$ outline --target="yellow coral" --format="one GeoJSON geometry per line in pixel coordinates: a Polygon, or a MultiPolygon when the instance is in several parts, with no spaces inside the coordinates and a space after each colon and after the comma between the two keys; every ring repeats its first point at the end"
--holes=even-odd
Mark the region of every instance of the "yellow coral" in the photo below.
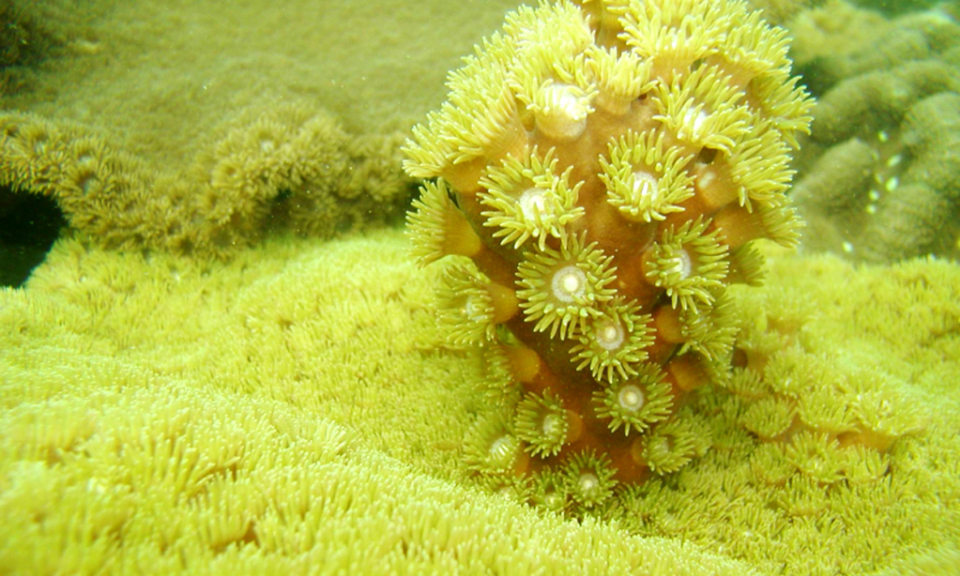
{"type": "MultiPolygon", "coordinates": [[[[734,281],[758,283],[762,260],[750,242],[765,237],[788,246],[796,242],[799,223],[784,194],[793,174],[788,164],[795,133],[808,130],[810,99],[791,76],[784,31],[770,27],[740,1],[717,3],[695,0],[595,0],[579,3],[564,0],[520,8],[507,17],[503,30],[483,43],[461,69],[450,73],[448,101],[416,128],[405,147],[407,173],[440,182],[425,184],[422,200],[408,219],[421,263],[458,253],[439,240],[453,233],[454,205],[478,236],[482,247],[467,255],[488,279],[514,293],[523,314],[496,321],[494,345],[523,351],[530,361],[509,367],[514,380],[497,378],[509,390],[526,390],[520,409],[533,469],[569,464],[586,450],[610,458],[618,482],[674,472],[702,454],[710,433],[673,413],[696,388],[728,377],[738,327],[725,288],[734,281]],[[578,426],[575,442],[542,446],[540,436],[531,432],[536,399],[543,393],[557,399],[578,426]]],[[[768,418],[764,434],[779,435],[792,426],[793,404],[778,418],[768,418]]],[[[575,514],[594,508],[573,496],[575,514]]],[[[466,328],[449,330],[456,344],[466,328]]]]}
{"type": "MultiPolygon", "coordinates": [[[[955,332],[960,291],[960,267],[942,260],[924,260],[893,267],[855,267],[833,258],[775,258],[768,287],[729,289],[752,329],[779,333],[777,347],[754,335],[739,341],[753,360],[732,379],[760,378],[702,390],[656,414],[688,422],[695,439],[713,438],[708,451],[697,444],[692,461],[676,472],[638,484],[617,479],[611,497],[588,508],[576,503],[565,465],[534,469],[526,480],[500,474],[473,485],[464,456],[469,423],[505,410],[486,395],[482,385],[500,369],[484,369],[480,352],[449,347],[433,314],[432,291],[443,277],[440,268],[417,269],[399,230],[344,241],[270,240],[226,264],[158,254],[107,251],[72,239],[61,240],[24,289],[0,291],[0,482],[3,486],[0,564],[6,572],[41,573],[67,569],[82,575],[130,569],[151,574],[183,571],[183,559],[240,573],[306,571],[325,562],[345,571],[497,571],[506,561],[517,573],[608,574],[612,570],[658,574],[805,574],[847,567],[855,574],[947,571],[956,557],[949,543],[958,541],[960,483],[958,378],[960,361],[955,332]],[[827,382],[850,374],[925,415],[926,428],[900,437],[886,454],[860,444],[840,447],[836,462],[842,475],[826,488],[804,477],[777,443],[764,443],[739,427],[727,388],[749,406],[764,375],[752,362],[782,351],[788,341],[814,360],[791,364],[827,382]],[[571,523],[545,509],[595,516],[571,523]],[[905,316],[897,302],[913,301],[919,308],[905,316]]],[[[527,383],[538,381],[538,361],[514,340],[487,346],[527,383]]],[[[596,386],[586,404],[607,429],[613,417],[600,417],[596,386]]],[[[611,442],[628,442],[646,433],[615,429],[611,442]]],[[[635,391],[626,389],[621,408],[637,406],[635,391]]],[[[651,381],[669,386],[664,374],[651,381]]]]}

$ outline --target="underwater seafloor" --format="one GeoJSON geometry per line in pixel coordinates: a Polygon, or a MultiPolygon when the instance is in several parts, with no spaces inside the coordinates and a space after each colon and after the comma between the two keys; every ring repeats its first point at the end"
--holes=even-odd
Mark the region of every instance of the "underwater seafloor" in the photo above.
{"type": "Polygon", "coordinates": [[[895,442],[855,480],[781,467],[745,430],[730,431],[703,458],[635,494],[636,519],[568,518],[478,486],[462,455],[471,424],[492,409],[483,391],[484,365],[478,352],[449,344],[436,318],[434,292],[442,270],[415,266],[400,221],[415,184],[399,172],[398,144],[406,130],[444,99],[443,79],[517,2],[202,2],[181,2],[15,3],[0,12],[11,33],[1,48],[0,128],[30,144],[30,164],[5,149],[0,164],[1,267],[7,284],[0,296],[0,570],[10,574],[325,573],[390,574],[960,574],[960,215],[953,129],[960,132],[960,38],[950,4],[765,3],[794,34],[797,68],[823,103],[797,161],[796,200],[809,224],[797,254],[770,247],[765,285],[733,289],[745,324],[757,330],[789,326],[798,377],[838,387],[860,383],[903,424],[895,442]],[[133,202],[86,203],[91,174],[118,174],[133,202]],[[34,245],[39,263],[24,281],[11,271],[34,245]],[[226,208],[214,200],[224,189],[246,199],[226,208]],[[889,103],[877,87],[894,86],[910,96],[889,103]],[[85,157],[106,158],[91,168],[85,157]],[[321,201],[305,193],[327,190],[321,201]]]}

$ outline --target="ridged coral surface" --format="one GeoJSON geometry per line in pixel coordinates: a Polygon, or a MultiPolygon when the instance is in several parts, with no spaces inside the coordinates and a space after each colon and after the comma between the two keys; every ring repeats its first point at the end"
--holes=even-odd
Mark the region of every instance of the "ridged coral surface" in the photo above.
{"type": "Polygon", "coordinates": [[[758,282],[762,260],[750,244],[761,237],[792,247],[800,224],[784,195],[793,174],[787,165],[798,134],[808,130],[811,101],[791,73],[784,30],[769,26],[742,2],[661,0],[545,3],[509,14],[502,32],[491,36],[449,79],[449,100],[414,131],[405,167],[412,176],[438,179],[426,184],[409,220],[418,259],[424,264],[450,256],[442,314],[457,345],[478,344],[487,351],[493,391],[510,416],[478,425],[469,449],[470,464],[497,483],[532,471],[537,478],[531,498],[547,505],[583,511],[602,509],[614,486],[676,471],[709,449],[710,435],[686,406],[693,390],[728,377],[737,327],[725,290],[733,282],[758,282]]]}
{"type": "MultiPolygon", "coordinates": [[[[463,457],[463,438],[476,415],[496,412],[478,389],[485,376],[479,352],[445,345],[446,329],[433,318],[432,293],[442,269],[419,270],[404,256],[410,245],[399,231],[379,231],[367,237],[327,242],[272,238],[226,262],[201,263],[182,256],[106,250],[63,238],[23,289],[0,289],[0,518],[0,572],[7,574],[556,574],[715,575],[956,574],[960,548],[960,267],[931,259],[887,267],[851,265],[836,258],[774,257],[768,287],[732,287],[730,293],[749,321],[749,353],[758,377],[729,389],[710,387],[699,404],[715,439],[711,451],[674,474],[615,492],[625,498],[622,514],[608,519],[571,520],[478,488],[463,457]],[[926,431],[905,436],[887,454],[874,454],[852,469],[862,451],[801,434],[797,444],[766,443],[742,426],[753,415],[737,411],[746,395],[781,394],[788,388],[777,373],[864,389],[887,402],[889,414],[927,412],[926,431]]],[[[825,416],[845,407],[840,398],[826,404],[825,416]]]]}
{"type": "Polygon", "coordinates": [[[804,247],[816,251],[832,251],[856,261],[889,262],[930,254],[954,258],[960,256],[960,199],[956,176],[960,166],[955,147],[960,127],[960,26],[942,11],[917,12],[886,20],[872,11],[855,9],[843,3],[836,2],[801,16],[792,25],[798,37],[798,60],[819,99],[811,134],[797,163],[800,173],[792,196],[808,225],[804,247]],[[852,30],[873,30],[869,36],[860,39],[852,30]]]}

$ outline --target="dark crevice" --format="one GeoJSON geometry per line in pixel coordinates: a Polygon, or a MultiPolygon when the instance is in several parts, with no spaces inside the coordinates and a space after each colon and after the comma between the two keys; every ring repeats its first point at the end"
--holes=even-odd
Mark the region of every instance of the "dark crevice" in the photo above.
{"type": "Polygon", "coordinates": [[[0,286],[19,287],[25,282],[34,268],[41,263],[60,233],[60,229],[66,225],[66,221],[57,203],[48,197],[25,193],[16,193],[6,186],[0,186],[0,286]]]}

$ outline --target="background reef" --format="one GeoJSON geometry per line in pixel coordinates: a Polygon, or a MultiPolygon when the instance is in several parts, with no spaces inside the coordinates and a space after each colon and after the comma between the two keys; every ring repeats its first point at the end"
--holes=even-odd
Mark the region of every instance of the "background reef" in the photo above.
{"type": "MultiPolygon", "coordinates": [[[[62,0],[40,3],[15,0],[0,13],[6,32],[0,51],[0,105],[6,125],[24,121],[66,139],[93,142],[106,155],[98,172],[111,208],[97,211],[103,198],[76,198],[75,187],[90,189],[90,180],[69,173],[48,182],[23,176],[51,159],[47,153],[23,153],[24,142],[4,133],[4,157],[20,156],[21,162],[0,164],[0,216],[5,283],[17,284],[26,273],[12,274],[13,266],[26,271],[41,259],[61,224],[70,224],[107,246],[200,251],[223,256],[281,227],[320,237],[395,217],[411,193],[409,182],[395,169],[397,134],[441,101],[443,77],[484,33],[494,28],[514,0],[461,7],[418,5],[394,1],[358,6],[345,1],[325,2],[322,17],[290,17],[315,12],[308,1],[265,9],[259,2],[149,4],[106,0],[83,7],[62,0]],[[211,159],[226,140],[255,139],[275,116],[277,106],[302,107],[301,113],[335,128],[313,133],[342,170],[304,179],[304,168],[316,173],[317,166],[286,166],[287,174],[264,175],[276,156],[250,145],[255,166],[243,175],[272,181],[254,190],[212,186],[211,159]],[[385,184],[370,204],[353,202],[366,195],[354,170],[385,184]],[[156,213],[166,203],[179,206],[173,227],[156,213]],[[114,209],[117,195],[129,194],[128,213],[121,218],[114,209]],[[344,198],[314,189],[347,189],[344,198]],[[389,26],[378,15],[385,10],[394,15],[389,26]],[[113,185],[118,175],[137,186],[113,185]],[[31,191],[50,201],[22,198],[31,191]],[[334,214],[311,218],[328,206],[334,214]]],[[[810,224],[807,248],[833,251],[866,261],[887,261],[929,253],[956,256],[957,224],[944,216],[957,210],[957,185],[951,181],[949,146],[957,119],[955,2],[938,3],[933,11],[915,13],[930,3],[860,3],[862,9],[837,1],[754,0],[771,18],[788,26],[795,39],[793,54],[810,89],[826,102],[817,113],[812,140],[804,143],[797,197],[810,224]],[[856,192],[838,198],[822,183],[836,181],[856,192]],[[878,97],[906,90],[897,101],[878,97]],[[935,134],[924,122],[938,121],[935,134]],[[903,189],[888,195],[885,185],[903,189]]],[[[267,149],[276,144],[303,156],[284,127],[274,125],[273,137],[255,142],[267,149]]],[[[68,146],[60,146],[68,158],[56,161],[83,173],[85,154],[70,158],[68,146]]],[[[245,156],[227,153],[226,164],[245,156]]]]}
{"type": "Polygon", "coordinates": [[[935,10],[915,11],[892,17],[835,0],[815,10],[802,13],[788,24],[795,37],[794,55],[804,80],[818,99],[811,136],[805,140],[797,166],[799,173],[793,195],[809,225],[805,235],[805,248],[814,251],[831,251],[857,261],[890,262],[931,253],[954,258],[960,255],[960,182],[957,178],[960,170],[956,147],[960,137],[960,28],[949,11],[956,6],[948,3],[935,10]]]}
{"type": "MultiPolygon", "coordinates": [[[[432,7],[393,1],[362,5],[344,1],[324,2],[320,12],[312,2],[284,3],[282,7],[264,7],[261,2],[215,3],[174,2],[162,5],[108,1],[80,10],[72,2],[14,2],[1,15],[5,28],[2,69],[4,82],[0,95],[0,218],[8,229],[40,213],[50,222],[59,218],[104,246],[227,256],[274,230],[289,229],[304,235],[322,237],[384,223],[400,214],[413,189],[399,167],[400,133],[440,98],[443,76],[486,30],[496,25],[508,3],[486,3],[469,10],[440,3],[432,7]],[[28,193],[48,200],[48,205],[25,204],[28,193]]],[[[41,259],[46,246],[26,255],[38,226],[20,227],[19,235],[4,241],[5,269],[16,259],[41,259]]]]}

